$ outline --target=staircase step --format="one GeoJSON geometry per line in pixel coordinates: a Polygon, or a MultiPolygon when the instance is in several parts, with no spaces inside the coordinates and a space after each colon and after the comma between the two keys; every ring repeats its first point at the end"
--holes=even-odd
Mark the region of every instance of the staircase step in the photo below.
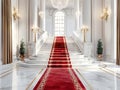
{"type": "Polygon", "coordinates": [[[54,50],[67,50],[66,46],[65,48],[51,48],[54,50]]]}
{"type": "Polygon", "coordinates": [[[49,62],[72,62],[69,60],[49,60],[49,62]]]}
{"type": "Polygon", "coordinates": [[[58,65],[65,64],[71,64],[71,62],[50,62],[47,64],[60,64],[58,65]]]}
{"type": "Polygon", "coordinates": [[[50,57],[69,57],[69,55],[50,55],[50,57]]]}
{"type": "Polygon", "coordinates": [[[50,52],[64,52],[68,53],[68,51],[66,50],[53,50],[50,52]]]}
{"type": "Polygon", "coordinates": [[[69,55],[69,53],[63,52],[54,52],[50,53],[50,55],[69,55]]]}
{"type": "Polygon", "coordinates": [[[70,60],[51,60],[47,63],[50,64],[71,64],[70,60]]]}
{"type": "Polygon", "coordinates": [[[69,53],[66,51],[53,51],[50,53],[69,53]]]}
{"type": "Polygon", "coordinates": [[[50,57],[49,60],[70,60],[70,58],[68,57],[50,57]]]}
{"type": "Polygon", "coordinates": [[[50,64],[46,67],[59,68],[57,67],[63,68],[72,67],[72,65],[70,64],[50,64]]]}

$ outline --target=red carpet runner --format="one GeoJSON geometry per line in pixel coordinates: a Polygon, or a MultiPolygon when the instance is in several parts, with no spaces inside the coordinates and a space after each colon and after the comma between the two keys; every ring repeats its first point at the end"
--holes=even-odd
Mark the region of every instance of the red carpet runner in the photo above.
{"type": "Polygon", "coordinates": [[[34,90],[86,90],[84,86],[77,76],[76,75],[72,68],[71,69],[72,65],[71,64],[69,55],[66,43],[65,37],[59,36],[57,37],[55,37],[53,44],[53,45],[50,56],[48,64],[48,67],[43,75],[34,88],[34,90]]]}

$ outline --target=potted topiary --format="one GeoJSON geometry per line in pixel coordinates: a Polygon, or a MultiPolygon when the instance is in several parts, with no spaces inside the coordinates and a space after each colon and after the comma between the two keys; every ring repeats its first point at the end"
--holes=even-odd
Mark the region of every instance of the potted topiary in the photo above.
{"type": "Polygon", "coordinates": [[[20,52],[20,57],[23,62],[24,60],[25,54],[24,56],[25,52],[25,45],[23,41],[24,40],[21,40],[19,54],[20,52]]]}
{"type": "Polygon", "coordinates": [[[97,47],[97,51],[98,57],[101,61],[103,54],[102,56],[103,52],[103,45],[101,39],[99,39],[98,42],[97,47]]]}

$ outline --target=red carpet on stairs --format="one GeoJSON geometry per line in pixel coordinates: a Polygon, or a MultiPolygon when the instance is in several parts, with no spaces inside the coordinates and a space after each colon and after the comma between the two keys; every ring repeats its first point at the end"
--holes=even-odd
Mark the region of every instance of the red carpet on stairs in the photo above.
{"type": "Polygon", "coordinates": [[[72,66],[71,64],[69,55],[66,43],[65,37],[64,37],[60,36],[62,37],[56,37],[54,40],[53,46],[51,52],[48,64],[48,67],[50,67],[57,68],[55,67],[60,68],[58,67],[63,68],[68,68],[72,66]]]}
{"type": "Polygon", "coordinates": [[[51,49],[50,57],[48,63],[48,67],[41,78],[40,79],[34,88],[34,90],[86,90],[86,89],[82,83],[77,76],[72,68],[72,66],[70,60],[69,53],[68,51],[66,42],[65,37],[61,36],[56,36],[58,37],[55,37],[53,44],[52,51],[51,49]]]}

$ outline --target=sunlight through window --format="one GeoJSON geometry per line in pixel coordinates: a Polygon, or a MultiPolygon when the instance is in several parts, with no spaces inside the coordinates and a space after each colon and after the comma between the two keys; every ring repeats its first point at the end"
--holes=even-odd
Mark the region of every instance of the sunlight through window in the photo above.
{"type": "Polygon", "coordinates": [[[58,11],[55,15],[55,36],[64,36],[64,13],[59,11],[59,13],[58,11]]]}

